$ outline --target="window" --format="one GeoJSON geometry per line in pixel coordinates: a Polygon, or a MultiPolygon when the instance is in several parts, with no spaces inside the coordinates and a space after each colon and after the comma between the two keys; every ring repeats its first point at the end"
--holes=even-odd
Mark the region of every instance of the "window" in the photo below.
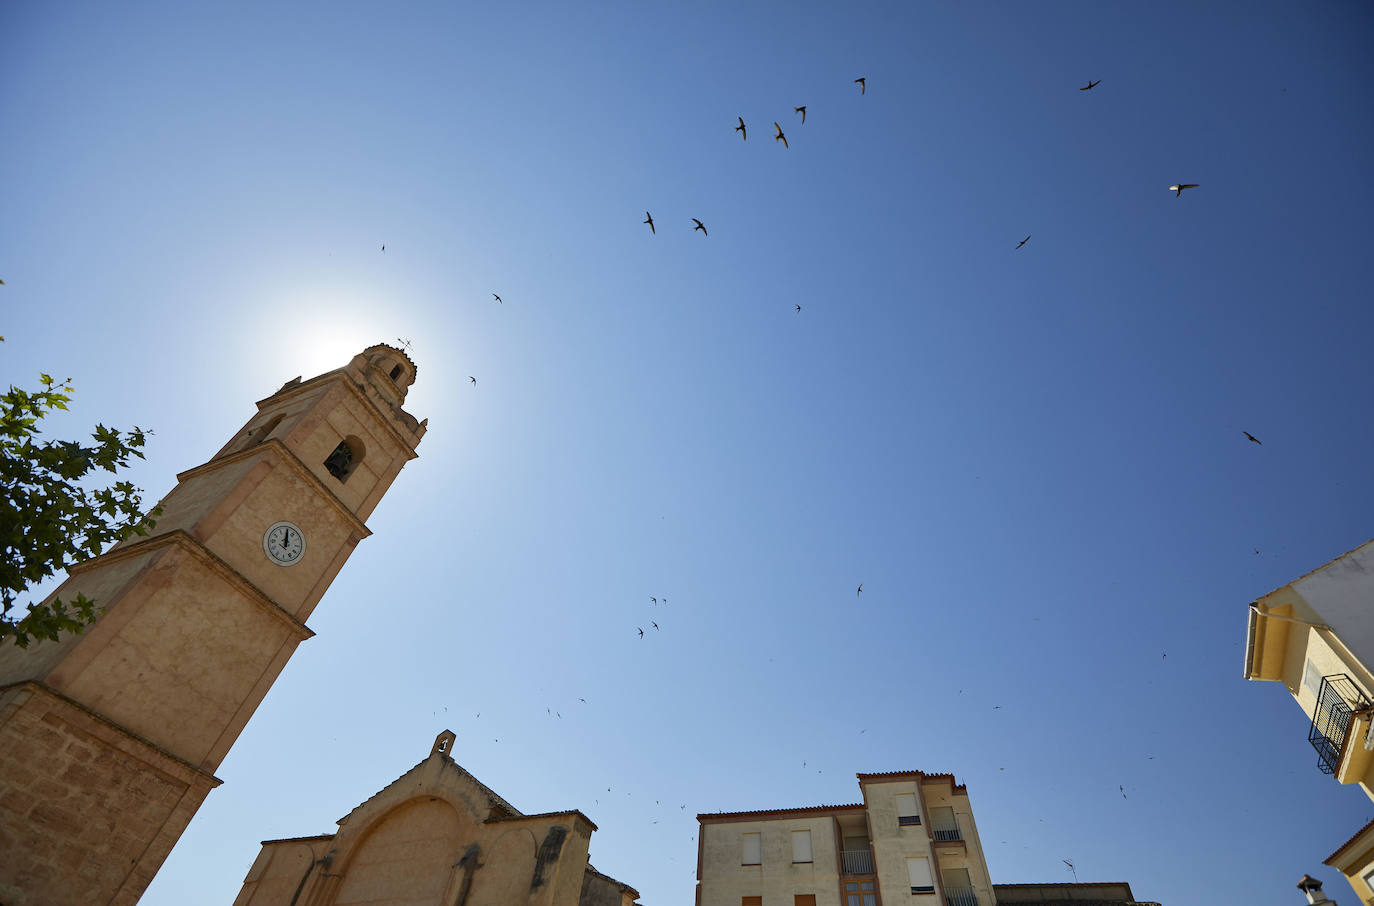
{"type": "Polygon", "coordinates": [[[743,896],[741,900],[741,906],[762,906],[762,896],[743,896]]]}
{"type": "Polygon", "coordinates": [[[816,898],[814,894],[796,894],[794,897],[794,906],[816,906],[816,898]]]}
{"type": "Polygon", "coordinates": [[[896,803],[899,826],[912,826],[921,824],[920,817],[915,794],[898,794],[896,798],[896,803]]]}
{"type": "Polygon", "coordinates": [[[362,461],[364,454],[364,448],[362,442],[356,437],[351,436],[340,442],[323,463],[328,472],[342,483],[346,482],[357,464],[362,461]]]}
{"type": "Polygon", "coordinates": [[[967,868],[949,868],[942,870],[942,880],[947,896],[954,890],[963,891],[971,890],[972,886],[969,872],[967,868]]]}
{"type": "Polygon", "coordinates": [[[911,891],[912,894],[933,893],[934,887],[928,858],[922,857],[918,858],[907,858],[906,861],[911,891]]]}
{"type": "Polygon", "coordinates": [[[1322,675],[1316,664],[1309,658],[1305,664],[1303,687],[1309,691],[1314,699],[1318,696],[1322,675]]]}
{"type": "Polygon", "coordinates": [[[793,863],[809,863],[813,861],[812,855],[811,834],[810,830],[792,831],[792,843],[793,863]]]}
{"type": "Polygon", "coordinates": [[[742,837],[742,850],[741,865],[761,865],[761,846],[759,833],[744,833],[742,837]]]}
{"type": "Polygon", "coordinates": [[[930,814],[933,839],[937,841],[957,841],[963,839],[952,807],[933,807],[930,814]]]}
{"type": "Polygon", "coordinates": [[[876,906],[876,900],[875,885],[873,881],[845,882],[845,906],[876,906]]]}
{"type": "Polygon", "coordinates": [[[391,371],[389,375],[390,379],[394,381],[400,376],[403,370],[402,366],[398,364],[391,371]]]}

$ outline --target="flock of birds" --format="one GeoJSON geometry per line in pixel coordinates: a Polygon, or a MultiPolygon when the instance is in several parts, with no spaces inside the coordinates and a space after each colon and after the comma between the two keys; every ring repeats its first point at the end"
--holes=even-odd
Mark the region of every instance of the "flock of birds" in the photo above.
{"type": "MultiPolygon", "coordinates": [[[[775,142],[780,142],[785,149],[790,149],[790,144],[787,136],[779,121],[773,121],[775,142]]],[[[1175,192],[1176,197],[1180,197],[1185,190],[1199,188],[1200,184],[1179,182],[1169,186],[1167,190],[1175,192]]],[[[742,141],[747,141],[749,128],[742,116],[737,116],[737,123],[732,130],[739,133],[742,141]]],[[[697,217],[691,217],[692,232],[701,232],[705,238],[710,234],[705,223],[697,217]]],[[[793,114],[800,117],[799,125],[805,125],[808,111],[807,105],[793,106],[793,114]]],[[[657,235],[656,224],[651,212],[646,210],[643,224],[648,226],[652,235],[657,235]]],[[[866,77],[860,77],[853,80],[858,87],[861,95],[866,95],[866,77]]],[[[1077,90],[1086,91],[1094,89],[1102,82],[1098,79],[1089,81],[1077,90]]],[[[649,596],[651,605],[668,604],[667,597],[649,596]]],[[[1262,445],[1262,441],[1248,431],[1243,431],[1245,438],[1256,445],[1262,445]]],[[[562,714],[551,707],[546,707],[547,716],[562,720],[562,714]]],[[[1065,859],[1064,863],[1077,881],[1076,867],[1072,861],[1065,859]]],[[[1032,235],[1028,235],[1015,244],[1015,250],[1019,250],[1029,242],[1032,235]]],[[[398,342],[407,350],[412,350],[412,343],[404,338],[398,338],[398,342]]],[[[644,640],[646,634],[644,626],[635,626],[639,640],[644,640]]],[[[647,623],[653,631],[661,631],[659,624],[651,618],[647,623]]],[[[859,583],[856,589],[856,598],[862,600],[863,583],[859,583]]],[[[493,291],[492,298],[496,303],[503,304],[503,298],[493,291]]],[[[1123,785],[1119,785],[1118,790],[1123,800],[1128,799],[1123,785]]],[[[477,386],[477,377],[469,375],[469,381],[473,386],[477,386]]],[[[803,310],[801,304],[794,304],[794,309],[798,314],[803,310]]],[[[1002,710],[1002,705],[994,705],[993,710],[1002,710]]],[[[581,703],[586,704],[586,698],[578,698],[581,703]]],[[[381,251],[386,252],[386,246],[382,243],[381,251]]],[[[686,804],[682,804],[679,809],[686,810],[686,804]]],[[[611,787],[607,787],[607,793],[612,792],[611,787]]],[[[806,768],[806,762],[802,761],[802,767],[806,768]]],[[[1167,652],[1161,656],[1167,658],[1167,652]]],[[[695,834],[690,838],[695,841],[695,834]]],[[[654,819],[653,824],[660,823],[654,819]]],[[[594,802],[599,805],[599,799],[594,802]]],[[[480,718],[480,711],[476,716],[480,718]]]]}

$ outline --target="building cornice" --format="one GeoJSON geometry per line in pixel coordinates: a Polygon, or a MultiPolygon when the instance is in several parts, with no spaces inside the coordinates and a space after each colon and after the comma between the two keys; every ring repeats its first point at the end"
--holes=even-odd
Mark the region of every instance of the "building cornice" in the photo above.
{"type": "Polygon", "coordinates": [[[1335,866],[1335,862],[1345,851],[1353,846],[1367,835],[1369,839],[1365,841],[1374,845],[1374,834],[1368,833],[1374,830],[1374,819],[1359,829],[1359,830],[1328,857],[1324,860],[1324,864],[1335,866]]]}
{"type": "Polygon", "coordinates": [[[178,482],[251,458],[255,455],[270,450],[301,479],[312,485],[317,493],[345,520],[360,539],[370,536],[371,532],[360,518],[311,470],[279,438],[271,438],[240,451],[216,458],[176,475],[178,482]]]}
{"type": "Polygon", "coordinates": [[[724,823],[757,820],[777,820],[795,817],[811,817],[833,813],[862,811],[867,807],[862,803],[848,804],[820,805],[815,806],[735,812],[701,813],[696,816],[700,823],[724,823]]]}
{"type": "Polygon", "coordinates": [[[102,555],[69,567],[69,575],[77,575],[95,567],[142,555],[165,547],[174,546],[186,551],[229,583],[266,613],[283,624],[293,636],[302,641],[315,636],[314,632],[281,607],[249,580],[181,528],[166,533],[117,547],[102,555]]]}
{"type": "MultiPolygon", "coordinates": [[[[270,404],[276,404],[332,382],[339,382],[376,415],[386,431],[399,443],[410,460],[419,457],[414,448],[420,442],[421,437],[408,438],[392,423],[391,418],[349,375],[348,365],[301,382],[297,384],[289,384],[268,397],[254,403],[259,411],[270,404]]],[[[420,422],[398,405],[397,409],[420,426],[420,422]]]]}
{"type": "Polygon", "coordinates": [[[147,739],[130,731],[88,707],[36,680],[24,680],[0,687],[0,692],[21,689],[53,698],[74,709],[84,716],[97,722],[103,729],[113,732],[119,737],[151,752],[155,759],[142,759],[174,776],[182,775],[179,779],[189,783],[192,779],[200,781],[212,789],[223,782],[213,774],[171,753],[147,739]]]}
{"type": "Polygon", "coordinates": [[[872,773],[861,773],[855,774],[861,784],[908,781],[925,782],[947,780],[954,792],[967,795],[966,785],[957,783],[955,776],[951,773],[928,773],[917,770],[915,771],[903,771],[872,773]]]}

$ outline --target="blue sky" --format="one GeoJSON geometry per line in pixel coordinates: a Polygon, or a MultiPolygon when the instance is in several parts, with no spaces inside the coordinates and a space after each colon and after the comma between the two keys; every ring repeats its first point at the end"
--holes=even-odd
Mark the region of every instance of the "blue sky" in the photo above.
{"type": "Polygon", "coordinates": [[[157,430],[133,478],[155,498],[219,447],[285,379],[336,368],[370,343],[409,337],[420,372],[407,407],[431,428],[311,622],[319,636],[300,649],[221,768],[222,778],[142,902],[231,902],[263,839],[318,833],[424,756],[441,728],[457,732],[456,759],[522,810],[583,809],[598,825],[592,860],[660,906],[692,899],[697,813],[854,800],[856,771],[952,771],[968,786],[994,882],[1069,880],[1128,880],[1138,896],[1171,904],[1289,903],[1305,871],[1346,889],[1320,861],[1374,814],[1366,796],[1319,773],[1303,717],[1282,688],[1241,680],[1246,603],[1370,538],[1371,376],[1367,230],[1374,194],[1374,13],[1362,4],[735,4],[10,4],[0,10],[2,380],[32,387],[40,370],[74,378],[77,402],[52,430],[74,436],[96,421],[157,430]]]}

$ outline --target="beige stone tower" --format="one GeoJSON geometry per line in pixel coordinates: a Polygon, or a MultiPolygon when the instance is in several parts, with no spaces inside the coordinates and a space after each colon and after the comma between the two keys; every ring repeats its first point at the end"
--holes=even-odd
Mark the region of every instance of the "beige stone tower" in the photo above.
{"type": "Polygon", "coordinates": [[[107,609],[83,634],[20,649],[0,648],[0,904],[131,904],[136,902],[207,794],[220,782],[213,774],[299,643],[313,634],[304,623],[358,542],[370,533],[364,522],[415,450],[427,427],[400,408],[417,371],[404,351],[378,344],[357,355],[347,366],[303,382],[297,377],[257,405],[258,412],[209,461],[179,475],[153,533],[121,542],[99,557],[73,567],[56,595],[68,601],[81,592],[107,609]]]}

